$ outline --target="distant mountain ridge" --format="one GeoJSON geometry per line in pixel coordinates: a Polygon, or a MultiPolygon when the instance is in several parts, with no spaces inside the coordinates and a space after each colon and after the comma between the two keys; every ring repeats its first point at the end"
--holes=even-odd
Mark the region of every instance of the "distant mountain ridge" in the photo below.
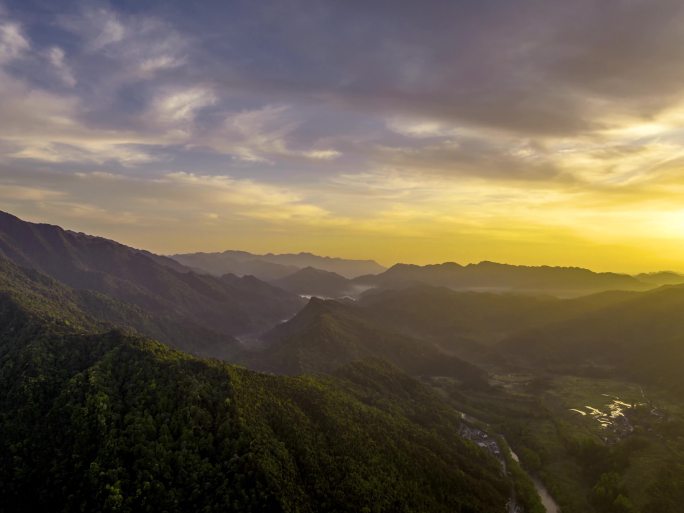
{"type": "Polygon", "coordinates": [[[271,253],[260,255],[241,251],[230,250],[219,253],[195,253],[170,255],[171,258],[186,266],[218,275],[229,273],[240,275],[251,274],[267,281],[279,279],[292,274],[300,269],[311,267],[325,271],[336,273],[347,278],[353,278],[368,274],[375,274],[385,271],[384,267],[372,260],[357,260],[315,255],[311,253],[304,252],[296,254],[277,254],[271,253]]]}
{"type": "Polygon", "coordinates": [[[354,283],[370,286],[390,288],[402,287],[421,283],[430,285],[447,287],[455,289],[489,291],[519,291],[543,293],[578,295],[607,290],[646,290],[654,286],[627,274],[607,273],[597,273],[584,268],[572,267],[531,266],[513,265],[485,261],[475,264],[462,265],[452,262],[422,266],[410,264],[397,264],[381,274],[355,278],[354,283]]]}
{"type": "Polygon", "coordinates": [[[634,276],[639,280],[644,282],[659,286],[684,284],[684,275],[671,271],[659,271],[661,272],[642,273],[634,276]]]}
{"type": "Polygon", "coordinates": [[[226,251],[222,253],[195,253],[170,256],[181,264],[198,271],[219,275],[229,272],[238,275],[252,275],[298,294],[332,298],[344,295],[357,296],[371,288],[388,289],[419,285],[443,286],[457,290],[485,292],[518,292],[536,294],[549,294],[561,297],[581,296],[609,290],[624,291],[645,291],[659,286],[684,283],[684,275],[669,271],[637,274],[598,272],[579,267],[513,265],[488,261],[463,265],[455,262],[423,265],[398,263],[387,269],[371,260],[361,261],[317,256],[309,253],[256,255],[242,251],[226,251]],[[350,282],[346,284],[341,280],[332,285],[333,276],[322,273],[315,276],[315,270],[336,274],[350,282]]]}

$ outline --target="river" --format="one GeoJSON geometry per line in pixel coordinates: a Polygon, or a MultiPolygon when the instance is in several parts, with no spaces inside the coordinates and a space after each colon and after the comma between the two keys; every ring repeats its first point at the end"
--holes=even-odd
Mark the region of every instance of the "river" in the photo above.
{"type": "MultiPolygon", "coordinates": [[[[527,473],[533,483],[541,500],[541,502],[547,513],[560,513],[560,509],[543,484],[539,479],[527,473]]],[[[509,447],[511,456],[517,463],[521,463],[517,455],[510,447],[506,441],[506,443],[509,447]]]]}
{"type": "MultiPolygon", "coordinates": [[[[494,456],[501,460],[505,470],[505,461],[498,452],[498,445],[494,442],[497,447],[494,451],[491,443],[486,440],[492,435],[477,428],[471,428],[461,432],[461,436],[477,442],[479,446],[491,452],[493,451],[494,456]],[[478,435],[481,439],[477,440],[478,435]]],[[[541,502],[547,513],[560,513],[560,509],[546,488],[540,480],[530,474],[521,466],[520,466],[527,474],[530,479],[533,483],[540,498],[541,502]]],[[[462,412],[459,412],[464,421],[485,426],[489,429],[490,425],[462,412]]],[[[511,458],[520,465],[519,457],[512,449],[503,435],[497,435],[503,440],[510,453],[511,458]]],[[[513,495],[508,507],[510,513],[519,510],[513,495]]]]}
{"type": "Polygon", "coordinates": [[[530,476],[540,497],[542,504],[545,508],[547,513],[560,513],[560,509],[543,484],[536,478],[530,476]]]}

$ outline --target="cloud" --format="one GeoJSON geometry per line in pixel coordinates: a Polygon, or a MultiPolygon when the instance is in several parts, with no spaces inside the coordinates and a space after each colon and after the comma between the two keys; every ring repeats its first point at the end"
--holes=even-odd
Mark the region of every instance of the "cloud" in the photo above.
{"type": "Polygon", "coordinates": [[[317,160],[331,160],[339,157],[342,154],[338,151],[334,150],[312,150],[308,151],[302,151],[300,154],[305,157],[317,160]]]}
{"type": "Polygon", "coordinates": [[[184,172],[171,172],[149,178],[133,177],[122,174],[103,172],[87,172],[51,174],[39,172],[28,173],[18,170],[3,169],[0,175],[0,198],[11,198],[13,202],[28,202],[41,201],[45,207],[55,212],[63,207],[67,208],[61,216],[74,217],[84,212],[94,211],[115,213],[121,210],[121,198],[126,198],[124,211],[128,220],[144,223],[159,221],[160,214],[168,223],[172,220],[186,224],[196,218],[253,219],[269,224],[294,223],[308,225],[317,225],[337,222],[327,210],[307,200],[299,191],[246,179],[238,179],[228,176],[213,176],[184,172]],[[206,212],[211,212],[212,216],[207,217],[206,212]]]}
{"type": "Polygon", "coordinates": [[[575,2],[508,1],[416,3],[402,0],[365,3],[294,1],[191,4],[172,0],[163,4],[45,3],[38,18],[27,3],[10,1],[0,18],[0,182],[5,185],[4,202],[15,192],[15,206],[34,204],[52,217],[62,211],[86,227],[126,204],[122,222],[153,233],[153,226],[205,226],[213,241],[223,240],[220,229],[253,237],[285,233],[290,224],[301,238],[315,233],[321,240],[394,237],[434,237],[433,251],[438,251],[437,236],[533,240],[536,245],[555,228],[579,245],[581,228],[597,240],[677,233],[682,189],[684,100],[681,88],[684,71],[674,64],[684,58],[684,6],[677,0],[579,0],[575,2]],[[620,219],[636,229],[620,228],[620,219]]]}
{"type": "Polygon", "coordinates": [[[110,143],[105,141],[89,141],[76,146],[62,143],[46,142],[24,143],[21,148],[7,155],[15,159],[25,159],[50,163],[78,163],[103,164],[114,161],[126,167],[154,161],[159,158],[137,149],[134,145],[110,143]]]}
{"type": "Polygon", "coordinates": [[[90,129],[78,121],[80,106],[79,100],[72,96],[65,96],[33,88],[25,82],[15,79],[0,71],[0,87],[4,91],[0,98],[0,117],[4,121],[0,126],[0,156],[5,158],[26,159],[55,163],[67,162],[98,163],[117,161],[125,165],[146,162],[156,159],[143,149],[145,140],[133,132],[122,132],[90,129]]]}
{"type": "Polygon", "coordinates": [[[123,41],[129,34],[117,13],[110,9],[103,7],[87,7],[76,14],[60,14],[57,18],[60,25],[67,30],[80,35],[85,39],[84,48],[90,52],[97,52],[107,48],[109,46],[123,41]]]}
{"type": "Polygon", "coordinates": [[[64,196],[63,192],[35,187],[30,187],[18,185],[4,184],[0,184],[0,197],[6,200],[17,201],[42,201],[54,199],[58,199],[64,196]]]}
{"type": "Polygon", "coordinates": [[[47,57],[50,63],[55,69],[61,80],[67,85],[71,87],[76,86],[76,80],[69,66],[65,61],[65,53],[60,47],[53,47],[48,50],[47,57]]]}
{"type": "Polygon", "coordinates": [[[306,201],[301,194],[285,188],[273,186],[249,180],[239,180],[226,176],[210,176],[184,172],[169,173],[156,182],[168,193],[172,190],[182,190],[183,196],[197,198],[203,210],[209,208],[214,212],[224,211],[224,215],[232,215],[265,221],[269,223],[291,223],[313,225],[337,224],[341,220],[335,220],[326,209],[306,201]]]}
{"type": "Polygon", "coordinates": [[[5,64],[17,58],[30,48],[30,44],[23,34],[20,26],[16,23],[8,21],[4,21],[0,19],[0,65],[5,64]]]}
{"type": "Polygon", "coordinates": [[[155,101],[153,108],[154,114],[160,122],[164,123],[185,122],[193,120],[197,111],[216,102],[216,97],[210,89],[202,87],[194,87],[186,89],[174,91],[163,96],[155,101]]]}
{"type": "Polygon", "coordinates": [[[161,55],[151,56],[143,60],[139,65],[140,71],[145,75],[150,75],[157,71],[171,69],[181,66],[187,61],[182,57],[176,57],[172,55],[159,54],[161,55]]]}
{"type": "Polygon", "coordinates": [[[125,30],[124,28],[115,17],[103,11],[100,10],[102,23],[100,24],[99,33],[92,42],[92,46],[93,50],[98,50],[110,44],[121,41],[125,35],[125,30]]]}
{"type": "Polygon", "coordinates": [[[242,161],[261,163],[272,163],[279,158],[324,161],[333,160],[341,156],[341,152],[333,148],[322,146],[317,141],[311,142],[305,147],[295,147],[297,131],[304,122],[289,105],[267,105],[256,109],[227,113],[223,123],[209,134],[201,136],[204,144],[220,152],[236,155],[242,161]]]}
{"type": "MultiPolygon", "coordinates": [[[[202,48],[210,60],[224,63],[211,74],[225,85],[257,91],[287,103],[317,101],[379,115],[397,114],[539,137],[586,133],[606,127],[615,111],[635,119],[655,115],[680,97],[681,72],[670,64],[682,57],[682,5],[675,0],[653,2],[625,0],[607,3],[584,0],[568,4],[530,0],[521,2],[434,2],[428,8],[411,2],[376,2],[372,5],[342,4],[322,6],[316,2],[270,3],[259,9],[245,9],[240,22],[231,23],[220,44],[205,43],[202,48]],[[252,27],[260,27],[269,37],[256,41],[252,27]],[[288,11],[287,24],[280,17],[288,11]],[[245,57],[232,50],[240,48],[245,57]]],[[[227,21],[209,10],[199,9],[193,19],[184,22],[186,28],[211,32],[227,21]]]]}

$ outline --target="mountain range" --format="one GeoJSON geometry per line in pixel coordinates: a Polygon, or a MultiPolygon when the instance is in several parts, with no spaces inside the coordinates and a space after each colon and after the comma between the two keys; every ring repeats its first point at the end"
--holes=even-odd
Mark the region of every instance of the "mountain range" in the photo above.
{"type": "MultiPolygon", "coordinates": [[[[636,342],[650,339],[652,354],[662,344],[661,354],[675,342],[680,326],[676,313],[684,288],[671,286],[644,292],[631,291],[651,287],[631,276],[569,268],[511,266],[486,262],[474,265],[445,264],[434,266],[397,265],[384,272],[350,280],[334,272],[307,267],[268,284],[252,276],[214,276],[193,271],[176,260],[129,247],[107,239],[61,229],[52,225],[28,223],[3,212],[0,216],[0,263],[5,276],[21,277],[21,290],[50,290],[66,304],[104,326],[116,327],[157,339],[192,354],[246,362],[254,368],[292,374],[303,372],[329,372],[346,363],[371,356],[389,361],[410,374],[453,374],[468,367],[458,357],[485,364],[502,351],[514,354],[513,360],[543,361],[585,362],[589,359],[606,360],[616,346],[619,354],[638,362],[646,348],[636,342]],[[578,291],[601,287],[609,291],[562,300],[548,294],[549,290],[578,291]],[[355,305],[331,301],[309,301],[306,307],[302,295],[330,297],[359,296],[355,305]],[[237,339],[261,337],[263,342],[251,351],[237,339]],[[454,289],[485,287],[516,292],[481,292],[454,289]],[[530,291],[543,289],[545,293],[537,296],[530,291]],[[362,287],[373,287],[361,294],[362,287]]],[[[675,273],[657,273],[651,278],[675,280],[675,273]]],[[[470,367],[465,374],[478,375],[470,367]]]]}
{"type": "MultiPolygon", "coordinates": [[[[110,329],[81,308],[81,296],[35,270],[20,267],[2,259],[0,289],[0,511],[189,511],[268,512],[449,511],[502,512],[512,492],[523,498],[526,482],[502,473],[500,463],[485,450],[460,436],[461,416],[437,394],[384,362],[371,360],[346,364],[327,377],[283,377],[260,374],[212,360],[201,360],[136,335],[110,329]]],[[[530,508],[538,507],[538,499],[528,495],[530,508]]]]}
{"type": "Polygon", "coordinates": [[[452,262],[433,265],[420,266],[409,264],[397,264],[383,273],[355,278],[354,283],[371,287],[397,288],[421,283],[429,285],[442,286],[460,290],[499,292],[515,291],[529,293],[543,293],[561,296],[577,296],[605,290],[644,290],[655,287],[652,283],[647,283],[627,274],[607,273],[597,273],[586,269],[573,267],[527,266],[511,265],[485,261],[477,264],[460,265],[452,262]]]}
{"type": "MultiPolygon", "coordinates": [[[[587,388],[631,383],[676,404],[684,392],[680,376],[684,361],[684,288],[675,272],[632,276],[570,268],[512,266],[487,262],[471,265],[395,266],[378,274],[353,278],[311,266],[293,267],[285,275],[265,281],[250,275],[212,274],[203,269],[116,242],[0,213],[0,511],[123,511],[394,512],[501,512],[521,507],[527,513],[543,513],[533,482],[504,450],[500,432],[520,449],[522,464],[554,483],[553,493],[570,513],[628,512],[620,471],[660,460],[651,452],[632,466],[627,454],[663,443],[677,456],[676,436],[681,427],[656,405],[627,414],[631,438],[616,441],[602,431],[598,437],[556,403],[567,380],[588,380],[587,388]],[[573,467],[586,451],[603,458],[601,472],[573,467]]],[[[669,490],[652,492],[635,485],[629,500],[646,505],[646,497],[677,496],[669,490]]],[[[677,465],[663,462],[658,479],[665,486],[678,486],[666,473],[677,465]]],[[[678,512],[675,505],[638,511],[678,512]]]]}
{"type": "Polygon", "coordinates": [[[303,296],[314,296],[326,298],[357,297],[369,289],[396,289],[421,284],[446,287],[456,290],[486,292],[517,292],[534,295],[549,294],[561,297],[580,296],[608,290],[642,291],[665,285],[684,283],[684,275],[669,271],[632,275],[606,272],[600,273],[576,267],[528,266],[502,264],[488,261],[464,265],[452,262],[428,265],[398,264],[386,269],[371,260],[351,260],[317,256],[309,253],[257,255],[241,251],[226,251],[222,253],[195,253],[171,255],[175,261],[200,273],[207,273],[219,276],[229,272],[239,276],[251,275],[284,289],[303,296]]]}
{"type": "MultiPolygon", "coordinates": [[[[249,276],[224,275],[219,277],[196,273],[172,259],[129,247],[110,240],[65,230],[53,225],[28,223],[6,213],[0,213],[0,255],[18,265],[38,271],[74,289],[91,291],[139,308],[151,316],[167,318],[197,330],[212,333],[211,338],[223,337],[228,345],[233,343],[235,336],[267,330],[276,323],[294,315],[304,303],[298,296],[249,276]]],[[[220,356],[224,351],[219,351],[215,356],[220,356]]]]}

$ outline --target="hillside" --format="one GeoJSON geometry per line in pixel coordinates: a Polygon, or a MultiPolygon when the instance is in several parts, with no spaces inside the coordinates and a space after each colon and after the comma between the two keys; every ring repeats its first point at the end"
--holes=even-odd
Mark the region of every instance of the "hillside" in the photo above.
{"type": "Polygon", "coordinates": [[[241,349],[241,345],[232,337],[219,334],[188,321],[181,322],[171,317],[151,314],[136,306],[121,302],[100,293],[86,290],[74,290],[49,277],[31,269],[22,268],[0,257],[0,294],[19,301],[42,319],[70,326],[83,331],[117,328],[154,338],[178,349],[200,356],[210,356],[231,360],[241,349]]]}
{"type": "Polygon", "coordinates": [[[377,322],[417,337],[429,337],[434,338],[454,349],[467,342],[475,342],[492,345],[514,332],[529,327],[538,326],[569,318],[635,297],[635,292],[608,292],[568,299],[560,299],[548,295],[538,296],[516,293],[497,293],[458,291],[443,287],[416,285],[398,289],[373,290],[364,294],[356,304],[377,322]]]}
{"type": "Polygon", "coordinates": [[[346,278],[353,278],[364,275],[383,272],[385,268],[371,260],[358,260],[319,256],[309,253],[285,254],[276,254],[270,253],[261,255],[240,251],[227,250],[221,253],[196,253],[171,255],[171,258],[185,265],[218,275],[229,273],[240,275],[253,274],[259,278],[267,281],[280,279],[298,270],[310,267],[325,271],[336,273],[346,278]]]}
{"type": "Polygon", "coordinates": [[[654,286],[642,282],[632,276],[613,273],[597,273],[582,268],[542,266],[538,267],[509,265],[490,262],[481,262],[464,266],[454,263],[449,263],[421,266],[405,264],[398,264],[378,275],[360,277],[353,281],[361,285],[389,288],[396,288],[419,284],[448,287],[455,289],[498,292],[515,291],[530,293],[545,293],[563,296],[575,296],[609,290],[645,290],[654,286]]]}
{"type": "Polygon", "coordinates": [[[301,300],[295,295],[249,277],[239,278],[230,276],[221,278],[197,274],[182,266],[174,260],[131,248],[106,239],[68,231],[52,225],[28,223],[8,214],[0,213],[0,255],[19,265],[37,270],[73,288],[100,292],[120,301],[135,305],[150,313],[173,318],[178,322],[190,322],[224,335],[233,335],[264,330],[283,319],[291,317],[302,305],[301,300]]]}
{"type": "Polygon", "coordinates": [[[78,329],[60,321],[79,317],[57,298],[44,297],[37,305],[16,294],[1,294],[0,299],[0,493],[0,511],[75,511],[132,512],[136,511],[313,512],[502,512],[512,486],[502,475],[498,461],[457,435],[461,417],[425,387],[381,362],[358,363],[341,370],[337,376],[321,379],[262,375],[214,361],[202,361],[149,341],[114,331],[101,333],[78,329]]]}
{"type": "Polygon", "coordinates": [[[681,370],[684,365],[684,318],[681,314],[684,309],[684,287],[674,286],[638,294],[627,300],[564,320],[513,334],[501,344],[510,358],[551,369],[576,371],[582,369],[595,371],[614,372],[647,382],[684,392],[681,380],[681,370]]]}
{"type": "Polygon", "coordinates": [[[318,372],[328,373],[352,361],[369,358],[382,359],[391,363],[409,374],[420,375],[440,375],[451,376],[474,385],[482,385],[485,381],[485,374],[476,367],[444,352],[430,342],[403,335],[374,322],[364,314],[363,310],[336,302],[312,298],[308,305],[291,320],[276,327],[266,337],[270,344],[264,351],[252,355],[250,364],[260,370],[290,374],[318,372]]]}

